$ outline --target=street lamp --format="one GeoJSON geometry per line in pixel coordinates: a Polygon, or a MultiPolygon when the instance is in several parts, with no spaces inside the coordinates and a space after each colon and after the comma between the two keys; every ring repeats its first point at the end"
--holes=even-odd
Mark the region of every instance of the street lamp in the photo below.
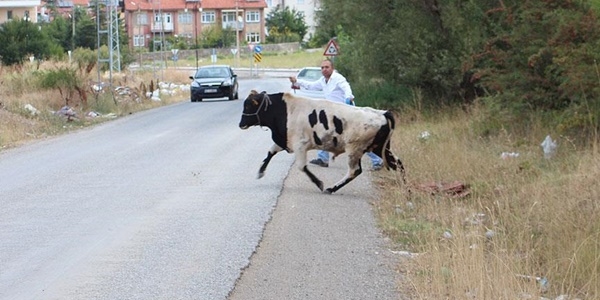
{"type": "Polygon", "coordinates": [[[194,28],[195,32],[195,45],[196,65],[196,69],[198,69],[199,65],[199,54],[198,35],[197,31],[198,31],[197,21],[198,17],[198,14],[202,15],[202,11],[203,11],[202,7],[198,7],[198,13],[195,14],[195,19],[194,17],[195,24],[194,28]]]}
{"type": "Polygon", "coordinates": [[[67,15],[71,18],[72,28],[71,45],[71,50],[74,51],[75,43],[75,6],[73,6],[71,14],[69,14],[67,15]]]}
{"type": "Polygon", "coordinates": [[[236,29],[236,67],[240,68],[239,67],[240,55],[240,28],[239,23],[240,25],[243,21],[243,17],[241,16],[237,16],[236,29]]]}
{"type": "Polygon", "coordinates": [[[242,21],[243,23],[243,19],[239,14],[239,0],[234,1],[236,5],[235,9],[236,21],[235,27],[236,41],[236,68],[239,68],[240,54],[240,39],[239,35],[240,35],[239,25],[242,21]]]}
{"type": "Polygon", "coordinates": [[[137,14],[135,18],[134,18],[138,29],[137,44],[135,41],[135,36],[133,45],[135,48],[136,46],[139,53],[139,63],[140,69],[142,66],[142,47],[138,44],[140,44],[140,40],[144,40],[140,37],[142,36],[140,18],[141,20],[141,11],[140,6],[136,3],[132,1],[130,3],[135,6],[137,7],[137,14]]]}

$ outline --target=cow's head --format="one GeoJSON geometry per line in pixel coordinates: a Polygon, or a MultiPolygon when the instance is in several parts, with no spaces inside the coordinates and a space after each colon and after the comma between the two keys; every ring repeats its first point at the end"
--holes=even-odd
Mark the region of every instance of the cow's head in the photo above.
{"type": "Polygon", "coordinates": [[[252,90],[244,102],[243,111],[239,126],[242,129],[246,129],[252,126],[261,125],[260,118],[260,114],[267,111],[267,109],[271,103],[269,97],[265,91],[259,93],[255,90],[252,90]]]}

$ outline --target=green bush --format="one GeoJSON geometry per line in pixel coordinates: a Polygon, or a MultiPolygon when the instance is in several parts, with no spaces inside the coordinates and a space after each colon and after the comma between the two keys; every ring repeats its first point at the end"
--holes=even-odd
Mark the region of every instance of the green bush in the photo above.
{"type": "Polygon", "coordinates": [[[59,67],[53,70],[43,71],[37,73],[40,87],[45,89],[54,90],[58,90],[66,105],[71,105],[75,91],[83,91],[81,78],[78,75],[76,70],[66,67],[59,67]]]}

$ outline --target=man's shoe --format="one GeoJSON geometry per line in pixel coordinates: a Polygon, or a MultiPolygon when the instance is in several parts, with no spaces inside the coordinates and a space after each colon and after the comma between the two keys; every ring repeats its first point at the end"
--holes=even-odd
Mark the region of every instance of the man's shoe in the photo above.
{"type": "Polygon", "coordinates": [[[378,171],[382,169],[383,167],[383,165],[381,164],[375,164],[373,165],[371,170],[374,171],[378,171]]]}
{"type": "Polygon", "coordinates": [[[325,162],[320,159],[314,159],[310,161],[311,164],[320,165],[318,166],[324,167],[328,167],[328,163],[325,162]]]}

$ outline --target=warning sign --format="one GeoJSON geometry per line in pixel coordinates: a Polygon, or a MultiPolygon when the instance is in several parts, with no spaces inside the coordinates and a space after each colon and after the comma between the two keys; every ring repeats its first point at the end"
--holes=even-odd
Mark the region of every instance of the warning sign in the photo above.
{"type": "Polygon", "coordinates": [[[339,47],[337,43],[334,39],[331,39],[327,45],[325,49],[324,56],[335,56],[339,55],[339,47]]]}
{"type": "Polygon", "coordinates": [[[258,53],[254,53],[254,62],[257,63],[261,62],[262,58],[262,54],[258,53]]]}

